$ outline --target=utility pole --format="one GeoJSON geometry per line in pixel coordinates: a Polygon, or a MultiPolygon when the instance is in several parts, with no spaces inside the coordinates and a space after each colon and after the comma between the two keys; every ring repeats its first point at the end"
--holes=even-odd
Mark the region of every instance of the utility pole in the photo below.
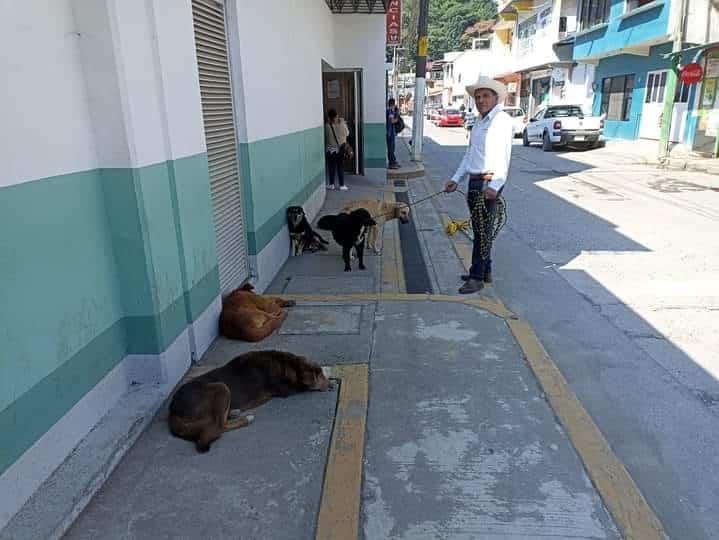
{"type": "Polygon", "coordinates": [[[671,60],[671,65],[666,82],[663,108],[658,156],[660,162],[669,158],[669,141],[671,130],[674,103],[678,79],[678,66],[681,60],[679,53],[683,47],[684,26],[686,14],[686,9],[688,0],[679,0],[678,5],[679,15],[675,20],[675,25],[673,31],[673,44],[671,60]]]}
{"type": "Polygon", "coordinates": [[[398,70],[398,64],[397,60],[398,56],[397,51],[398,53],[398,47],[394,45],[393,66],[393,71],[392,92],[392,96],[397,102],[399,97],[398,94],[398,81],[399,77],[398,70]]]}
{"type": "Polygon", "coordinates": [[[416,62],[414,104],[412,131],[412,161],[422,161],[423,128],[423,112],[425,95],[426,75],[426,64],[428,47],[427,26],[429,0],[420,0],[419,9],[418,32],[418,44],[416,62]]]}

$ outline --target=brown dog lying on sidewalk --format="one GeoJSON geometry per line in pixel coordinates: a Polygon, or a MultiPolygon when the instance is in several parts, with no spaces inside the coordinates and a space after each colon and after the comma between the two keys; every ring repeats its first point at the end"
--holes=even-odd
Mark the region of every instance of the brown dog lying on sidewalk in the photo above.
{"type": "Polygon", "coordinates": [[[175,393],[170,404],[168,421],[170,430],[175,436],[195,442],[197,452],[207,452],[212,442],[218,439],[224,432],[248,426],[254,419],[253,415],[239,416],[240,412],[257,407],[275,397],[286,397],[304,391],[325,391],[331,389],[331,384],[318,365],[303,357],[285,352],[268,350],[251,352],[238,356],[220,368],[208,372],[185,384],[175,393]]]}
{"type": "Polygon", "coordinates": [[[227,338],[256,342],[265,338],[281,326],[288,314],[287,310],[282,308],[294,306],[295,302],[277,298],[261,296],[254,293],[252,285],[246,284],[233,292],[223,299],[223,306],[219,322],[220,333],[227,338]]]}
{"type": "Polygon", "coordinates": [[[406,203],[377,200],[357,200],[347,202],[343,207],[343,211],[350,212],[359,208],[364,208],[369,212],[376,224],[376,225],[369,228],[366,240],[368,246],[377,254],[381,253],[382,241],[382,233],[385,222],[397,219],[405,225],[409,220],[410,208],[406,203]]]}

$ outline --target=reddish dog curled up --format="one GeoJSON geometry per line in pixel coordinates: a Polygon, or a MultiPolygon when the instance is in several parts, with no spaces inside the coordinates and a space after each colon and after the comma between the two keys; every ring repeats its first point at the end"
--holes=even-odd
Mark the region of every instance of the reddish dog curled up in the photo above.
{"type": "Polygon", "coordinates": [[[253,342],[261,341],[281,326],[288,314],[287,310],[282,308],[294,306],[296,302],[254,294],[252,285],[247,284],[233,292],[223,299],[223,306],[219,323],[220,333],[227,338],[243,340],[253,342]]]}
{"type": "Polygon", "coordinates": [[[175,436],[195,442],[198,453],[208,451],[212,442],[219,438],[224,432],[248,426],[255,418],[251,415],[241,416],[240,412],[257,407],[275,397],[286,397],[304,391],[325,391],[331,389],[331,384],[322,371],[321,367],[305,358],[286,352],[268,350],[250,352],[239,356],[217,369],[208,372],[182,385],[171,400],[168,419],[170,430],[175,436]]]}

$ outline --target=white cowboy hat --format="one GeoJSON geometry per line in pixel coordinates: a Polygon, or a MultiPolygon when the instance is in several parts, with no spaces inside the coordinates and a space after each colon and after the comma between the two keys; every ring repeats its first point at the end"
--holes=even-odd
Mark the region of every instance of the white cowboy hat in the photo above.
{"type": "Polygon", "coordinates": [[[495,92],[498,96],[499,103],[503,103],[507,93],[507,89],[505,85],[500,82],[488,77],[480,75],[474,83],[466,86],[466,91],[470,96],[474,97],[475,90],[482,88],[486,88],[495,92]]]}

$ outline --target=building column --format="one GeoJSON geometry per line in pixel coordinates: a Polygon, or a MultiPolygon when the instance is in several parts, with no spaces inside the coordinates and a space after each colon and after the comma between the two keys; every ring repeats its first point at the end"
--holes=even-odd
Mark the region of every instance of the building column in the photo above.
{"type": "Polygon", "coordinates": [[[155,374],[161,381],[175,378],[189,366],[190,356],[202,353],[212,336],[205,336],[202,344],[197,343],[192,324],[217,300],[219,290],[208,176],[194,46],[191,7],[189,0],[164,3],[159,0],[73,0],[97,152],[102,174],[105,203],[110,226],[124,313],[127,353],[139,355],[162,355],[174,344],[173,353],[155,374]]]}

